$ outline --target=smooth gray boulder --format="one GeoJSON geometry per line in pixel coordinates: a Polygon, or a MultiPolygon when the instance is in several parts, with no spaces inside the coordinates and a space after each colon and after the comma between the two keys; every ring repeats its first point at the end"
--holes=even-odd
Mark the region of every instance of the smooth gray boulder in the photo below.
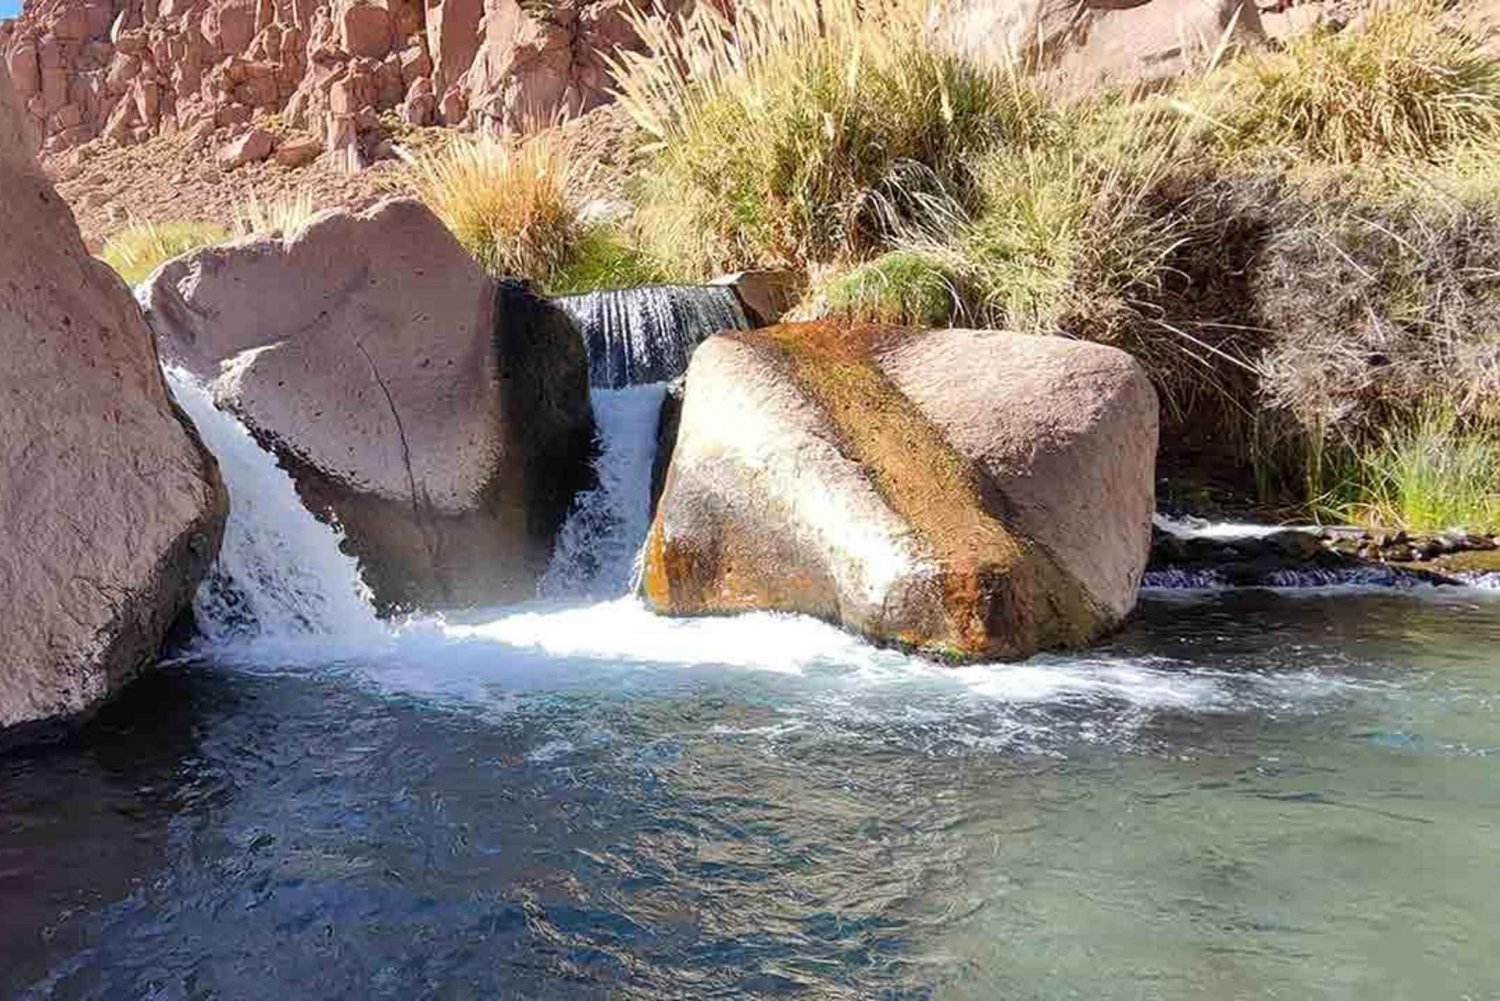
{"type": "Polygon", "coordinates": [[[385,609],[465,607],[531,598],[573,494],[591,483],[592,424],[583,343],[566,314],[519,283],[492,280],[421,202],[395,198],[360,214],[326,211],[297,233],[253,238],[195,252],[165,265],[137,291],[164,356],[211,383],[217,404],[236,413],[261,442],[275,450],[313,512],[337,519],[378,603],[385,609]]]}
{"type": "Polygon", "coordinates": [[[24,121],[7,74],[0,68],[0,308],[0,539],[0,741],[10,741],[47,723],[90,711],[154,661],[171,623],[187,605],[217,553],[228,505],[215,462],[168,394],[150,333],[127,289],[115,274],[87,253],[72,214],[34,163],[24,121]]]}

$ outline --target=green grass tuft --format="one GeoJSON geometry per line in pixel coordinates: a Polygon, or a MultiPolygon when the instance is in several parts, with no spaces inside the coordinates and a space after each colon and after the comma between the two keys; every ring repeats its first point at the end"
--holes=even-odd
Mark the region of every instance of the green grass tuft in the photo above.
{"type": "Polygon", "coordinates": [[[1350,479],[1339,489],[1342,499],[1331,505],[1333,512],[1343,518],[1374,527],[1422,532],[1457,530],[1473,532],[1500,532],[1500,428],[1493,424],[1464,425],[1453,410],[1440,402],[1422,407],[1409,419],[1398,421],[1386,430],[1380,444],[1357,457],[1350,479]]]}
{"type": "Polygon", "coordinates": [[[934,255],[915,250],[896,250],[848,269],[835,271],[818,282],[809,294],[819,313],[845,321],[933,327],[947,325],[954,321],[962,303],[954,278],[943,261],[934,255]]]}
{"type": "Polygon", "coordinates": [[[137,222],[129,225],[112,236],[105,244],[100,254],[101,259],[111,267],[132,287],[144,280],[163,263],[203,246],[223,241],[230,235],[220,226],[205,222],[137,222]]]}
{"type": "Polygon", "coordinates": [[[546,281],[546,292],[557,295],[605,289],[629,288],[670,282],[673,276],[632,244],[625,234],[612,226],[598,225],[586,229],[579,238],[574,255],[546,281]]]}

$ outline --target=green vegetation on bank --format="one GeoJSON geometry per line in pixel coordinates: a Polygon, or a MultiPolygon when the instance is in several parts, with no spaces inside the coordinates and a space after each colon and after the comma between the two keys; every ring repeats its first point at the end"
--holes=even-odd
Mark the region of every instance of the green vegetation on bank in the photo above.
{"type": "Polygon", "coordinates": [[[680,22],[639,22],[648,51],[621,55],[616,69],[622,101],[648,138],[651,158],[633,190],[640,245],[674,271],[691,274],[763,264],[805,269],[813,279],[801,315],[927,324],[957,322],[1092,339],[1120,345],[1144,360],[1164,397],[1165,442],[1196,441],[1249,470],[1264,503],[1324,511],[1331,491],[1353,492],[1339,510],[1375,523],[1493,525],[1495,466],[1475,460],[1493,440],[1500,385],[1500,64],[1437,0],[1385,0],[1340,33],[1319,29],[1277,50],[1243,52],[1219,68],[1144,100],[1047,101],[1015,74],[977,67],[930,44],[913,4],[766,0],[740,10],[733,25],[705,5],[680,22]],[[1446,510],[1421,496],[1451,484],[1455,504],[1446,510]],[[1451,418],[1438,426],[1410,417],[1435,406],[1451,418]],[[1414,469],[1444,471],[1425,487],[1414,469]]]}
{"type": "Polygon", "coordinates": [[[1383,431],[1379,444],[1360,453],[1325,500],[1325,509],[1340,519],[1422,533],[1441,532],[1457,528],[1473,532],[1500,533],[1500,429],[1492,423],[1465,423],[1443,404],[1425,405],[1395,421],[1383,431]]]}
{"type": "Polygon", "coordinates": [[[224,228],[208,222],[137,222],[126,226],[107,241],[98,256],[117,272],[126,283],[132,287],[144,280],[162,263],[203,246],[223,241],[230,235],[224,228]]]}
{"type": "Polygon", "coordinates": [[[172,259],[197,249],[234,238],[275,232],[292,233],[304,226],[315,213],[311,197],[305,194],[277,200],[262,201],[252,194],[234,206],[232,227],[227,229],[214,223],[201,221],[175,222],[131,222],[108,239],[98,256],[112,268],[132,287],[143,281],[161,265],[172,259]]]}

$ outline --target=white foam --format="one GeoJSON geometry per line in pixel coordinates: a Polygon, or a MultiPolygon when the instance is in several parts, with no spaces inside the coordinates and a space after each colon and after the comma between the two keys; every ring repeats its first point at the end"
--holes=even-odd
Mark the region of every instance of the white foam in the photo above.
{"type": "Polygon", "coordinates": [[[598,486],[578,498],[558,536],[551,561],[538,589],[544,597],[612,597],[625,593],[631,585],[637,556],[649,530],[651,476],[657,449],[657,430],[666,384],[652,384],[615,390],[594,389],[591,394],[600,450],[596,465],[598,486]]]}
{"type": "Polygon", "coordinates": [[[1229,522],[1213,522],[1193,517],[1177,518],[1159,514],[1153,517],[1153,524],[1159,529],[1181,538],[1243,539],[1262,538],[1284,531],[1297,531],[1316,533],[1320,531],[1319,526],[1299,525],[1270,525],[1255,523],[1229,522]]]}
{"type": "Polygon", "coordinates": [[[223,543],[214,571],[198,592],[194,607],[199,628],[209,642],[222,643],[235,639],[286,640],[309,636],[340,637],[357,645],[380,640],[386,633],[375,616],[354,559],[340,550],[341,536],[335,527],[319,523],[302,504],[290,477],[235,417],[217,408],[208,390],[186,371],[169,367],[165,372],[175,398],[192,419],[207,447],[217,456],[230,507],[223,543]]]}
{"type": "MultiPolygon", "coordinates": [[[[215,579],[204,586],[196,607],[216,660],[261,672],[345,671],[386,691],[464,702],[489,713],[506,713],[529,693],[576,690],[609,693],[716,679],[775,677],[774,690],[812,692],[822,720],[853,725],[871,713],[951,719],[947,700],[1016,705],[1110,701],[1138,710],[1217,711],[1241,704],[1258,681],[1146,658],[1050,655],[1021,663],[950,666],[870,644],[833,626],[804,616],[765,612],[683,620],[657,616],[627,592],[630,567],[648,527],[649,479],[662,386],[594,393],[602,446],[597,490],[581,499],[563,534],[548,578],[563,593],[613,596],[608,600],[545,601],[456,619],[433,614],[382,624],[373,614],[353,560],[341,551],[337,529],[319,522],[302,507],[290,478],[233,417],[216,409],[207,391],[184,372],[172,372],[172,388],[219,459],[231,497],[231,518],[215,579]]],[[[1007,723],[993,721],[973,739],[1012,739],[1007,723]]],[[[1281,678],[1275,684],[1322,694],[1311,678],[1281,678]]]]}

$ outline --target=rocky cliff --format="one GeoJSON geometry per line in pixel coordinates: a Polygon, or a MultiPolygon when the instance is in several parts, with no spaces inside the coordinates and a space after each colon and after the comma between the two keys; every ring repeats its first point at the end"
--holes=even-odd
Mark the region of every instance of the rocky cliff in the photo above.
{"type": "MultiPolygon", "coordinates": [[[[0,52],[46,151],[66,150],[101,135],[123,145],[175,130],[237,129],[258,116],[277,114],[284,125],[311,132],[333,151],[354,149],[382,111],[398,110],[408,123],[503,129],[587,111],[611,99],[606,54],[640,44],[631,23],[632,10],[678,11],[688,0],[125,0],[28,0],[21,18],[0,24],[0,52]]],[[[1127,85],[1201,68],[1227,45],[1257,44],[1264,36],[1256,2],[1243,0],[934,0],[934,34],[986,63],[1022,59],[1064,91],[1127,85]]],[[[1287,0],[1262,0],[1278,10],[1287,0]]]]}
{"type": "Polygon", "coordinates": [[[102,136],[124,145],[166,132],[236,127],[264,115],[277,114],[285,125],[315,133],[333,150],[353,148],[358,130],[380,111],[397,110],[411,123],[509,128],[527,120],[579,113],[606,102],[609,82],[602,54],[636,43],[628,12],[649,0],[567,0],[541,8],[508,0],[28,0],[21,18],[0,23],[0,50],[32,126],[50,153],[102,136]]]}

